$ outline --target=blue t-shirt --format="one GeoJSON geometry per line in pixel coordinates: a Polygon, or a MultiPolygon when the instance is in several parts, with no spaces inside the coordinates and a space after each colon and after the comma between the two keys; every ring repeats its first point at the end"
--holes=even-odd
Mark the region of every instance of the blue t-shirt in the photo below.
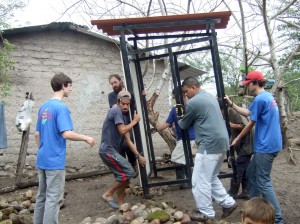
{"type": "MultiPolygon", "coordinates": [[[[171,110],[167,119],[166,122],[167,123],[171,125],[174,123],[176,128],[176,131],[177,141],[182,140],[182,130],[179,126],[177,120],[177,116],[176,109],[173,107],[171,110]]],[[[193,126],[192,125],[189,129],[189,134],[190,140],[195,140],[195,134],[193,126]]]]}
{"type": "Polygon", "coordinates": [[[62,136],[62,132],[69,130],[74,130],[72,122],[69,109],[61,100],[57,99],[50,99],[41,106],[38,113],[38,118],[36,126],[36,131],[38,131],[40,135],[40,146],[38,150],[36,164],[38,168],[48,170],[61,170],[65,169],[66,157],[66,140],[62,136]]]}
{"type": "Polygon", "coordinates": [[[277,104],[272,95],[268,91],[263,91],[257,95],[252,103],[248,108],[250,111],[250,119],[255,122],[254,151],[256,153],[274,153],[280,151],[282,148],[282,139],[280,123],[279,113],[277,104]]]}

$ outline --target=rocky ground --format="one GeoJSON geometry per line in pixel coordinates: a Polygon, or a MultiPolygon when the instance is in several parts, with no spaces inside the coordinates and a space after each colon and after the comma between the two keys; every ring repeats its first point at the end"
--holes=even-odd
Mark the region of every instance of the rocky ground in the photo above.
{"type": "MultiPolygon", "coordinates": [[[[113,175],[109,174],[107,175],[100,175],[89,178],[72,180],[66,182],[66,188],[65,204],[60,213],[60,223],[65,224],[86,223],[96,223],[96,219],[101,223],[109,217],[114,216],[109,221],[114,222],[115,215],[120,214],[109,207],[99,198],[114,180],[113,175]]],[[[290,162],[289,158],[291,154],[289,150],[283,150],[274,161],[272,176],[275,190],[282,209],[283,216],[286,224],[295,224],[299,223],[300,217],[300,194],[299,196],[300,172],[299,160],[300,156],[300,139],[299,135],[300,131],[300,113],[295,113],[290,120],[288,127],[289,138],[292,143],[293,156],[295,165],[290,162]]],[[[176,206],[175,210],[183,212],[192,211],[195,207],[195,203],[190,189],[179,190],[176,186],[165,186],[160,188],[152,188],[153,194],[152,200],[159,202],[161,207],[161,202],[171,202],[176,206]]],[[[138,189],[140,179],[136,178],[131,183],[131,190],[125,200],[132,205],[140,205],[139,203],[147,204],[138,189]]],[[[240,210],[243,204],[244,200],[237,200],[238,208],[234,213],[225,220],[218,220],[222,212],[220,206],[215,205],[217,216],[217,223],[236,223],[240,222],[240,210]]],[[[32,187],[26,189],[14,191],[9,193],[1,194],[0,198],[5,199],[16,197],[16,195],[23,195],[27,192],[31,190],[35,194],[37,187],[32,187]]],[[[12,184],[14,179],[8,177],[0,178],[0,186],[12,184]]],[[[160,177],[165,179],[175,174],[169,171],[167,172],[158,173],[160,177]]],[[[227,189],[229,184],[229,179],[221,179],[224,185],[227,189]]],[[[227,171],[227,167],[225,163],[222,171],[227,171]]],[[[137,220],[137,224],[142,222],[142,220],[137,220]]],[[[176,222],[173,215],[172,221],[176,222]]],[[[31,206],[27,204],[28,208],[31,206]]]]}

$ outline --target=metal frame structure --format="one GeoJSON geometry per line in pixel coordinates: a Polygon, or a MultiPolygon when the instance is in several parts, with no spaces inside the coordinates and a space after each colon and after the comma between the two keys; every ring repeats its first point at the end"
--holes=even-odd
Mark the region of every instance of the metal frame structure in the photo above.
{"type": "MultiPolygon", "coordinates": [[[[131,22],[119,20],[93,20],[91,24],[97,25],[99,29],[107,30],[108,26],[110,31],[105,31],[109,34],[114,34],[119,33],[120,37],[120,46],[124,72],[128,91],[135,92],[135,104],[141,106],[138,112],[142,114],[143,120],[144,134],[146,137],[146,142],[148,162],[155,177],[159,171],[174,169],[179,168],[176,165],[167,167],[157,167],[155,157],[150,131],[150,127],[148,118],[147,103],[145,97],[141,94],[144,87],[141,68],[141,62],[147,60],[164,58],[168,58],[171,68],[173,84],[178,94],[177,93],[176,104],[183,104],[183,100],[181,88],[180,70],[178,64],[178,56],[199,51],[210,51],[212,60],[218,98],[223,99],[223,104],[225,105],[224,99],[225,93],[218,49],[216,27],[221,24],[223,24],[221,28],[225,28],[231,14],[230,12],[221,12],[216,17],[214,13],[197,14],[201,16],[195,16],[184,20],[165,17],[160,17],[154,22],[145,20],[136,22],[131,22]],[[176,42],[140,49],[137,41],[174,39],[176,38],[186,38],[187,40],[176,42]],[[172,48],[195,44],[207,42],[207,47],[198,47],[185,50],[174,51],[172,48]],[[163,28],[167,30],[178,31],[174,34],[157,35],[153,36],[145,35],[141,36],[140,33],[155,33],[163,28]],[[156,50],[165,50],[168,52],[156,55],[150,53],[156,50]],[[197,32],[194,33],[180,32],[181,31],[193,30],[197,32]],[[151,56],[139,57],[147,52],[151,56]],[[127,38],[127,34],[132,34],[128,37],[127,38]],[[113,23],[106,24],[110,21],[113,23]],[[205,32],[201,32],[204,28],[205,32]]],[[[186,162],[185,168],[187,178],[178,180],[156,181],[150,182],[148,177],[147,168],[140,167],[140,175],[144,196],[149,195],[149,187],[166,185],[184,183],[191,183],[192,167],[193,163],[189,138],[188,131],[183,130],[183,137],[182,137],[186,162]]],[[[142,140],[142,134],[140,126],[134,126],[135,143],[138,149],[145,147],[142,140]]],[[[225,107],[224,113],[226,125],[229,126],[228,114],[225,107]]],[[[219,175],[220,178],[231,177],[232,174],[219,175]]]]}

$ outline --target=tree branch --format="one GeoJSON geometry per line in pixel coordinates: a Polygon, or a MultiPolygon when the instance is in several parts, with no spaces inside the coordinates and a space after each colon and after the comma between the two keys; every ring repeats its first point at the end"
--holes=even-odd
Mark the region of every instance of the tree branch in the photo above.
{"type": "Polygon", "coordinates": [[[292,23],[288,21],[284,20],[280,18],[276,18],[276,20],[280,21],[286,24],[294,27],[298,29],[300,29],[300,26],[295,23],[292,23]]]}
{"type": "Polygon", "coordinates": [[[291,1],[289,4],[288,4],[282,9],[272,16],[270,17],[270,21],[271,20],[275,18],[280,15],[286,11],[296,2],[298,1],[296,0],[291,1]]]}

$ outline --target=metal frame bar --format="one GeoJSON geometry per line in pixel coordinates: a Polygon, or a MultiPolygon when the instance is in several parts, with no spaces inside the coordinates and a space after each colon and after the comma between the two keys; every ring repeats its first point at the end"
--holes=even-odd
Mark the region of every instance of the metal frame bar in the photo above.
{"type": "MultiPolygon", "coordinates": [[[[122,61],[127,84],[127,89],[132,92],[134,88],[138,88],[141,95],[143,88],[142,73],[140,63],[142,61],[165,57],[169,57],[172,74],[174,88],[176,88],[179,96],[176,100],[177,103],[183,104],[183,100],[180,85],[181,85],[177,58],[178,55],[198,51],[210,50],[212,58],[218,97],[224,99],[224,87],[221,68],[215,29],[215,24],[220,21],[207,19],[198,21],[196,20],[180,22],[180,24],[174,22],[158,23],[142,24],[130,25],[122,24],[122,26],[115,26],[114,29],[120,31],[120,40],[122,61]],[[127,39],[134,42],[133,47],[129,50],[125,37],[125,30],[134,33],[134,29],[149,28],[163,27],[183,25],[191,25],[191,23],[196,24],[206,24],[206,33],[166,35],[152,36],[145,36],[141,37],[137,35],[134,36],[127,39]],[[141,49],[138,49],[137,40],[163,39],[185,37],[198,37],[201,36],[201,38],[197,38],[186,41],[179,42],[141,49]],[[175,52],[171,51],[173,47],[176,47],[206,41],[208,41],[209,45],[208,47],[202,47],[175,52]],[[138,78],[138,86],[132,86],[131,75],[129,64],[129,57],[134,55],[135,71],[138,78]],[[167,48],[168,53],[140,58],[139,54],[167,48]]],[[[191,169],[193,163],[189,138],[187,131],[183,131],[183,139],[184,151],[186,158],[186,165],[179,165],[187,168],[187,179],[165,181],[149,182],[146,169],[140,166],[141,175],[141,179],[144,195],[146,197],[149,193],[149,187],[183,183],[191,183],[191,169]]],[[[147,104],[145,98],[141,97],[141,103],[143,107],[143,111],[142,112],[144,119],[148,141],[147,144],[151,167],[153,173],[157,178],[157,172],[166,170],[175,169],[179,166],[159,167],[156,166],[155,155],[153,148],[152,139],[149,131],[150,127],[148,120],[147,104]]],[[[139,127],[134,127],[135,137],[137,148],[141,148],[141,136],[139,127]]],[[[232,176],[232,174],[225,173],[227,174],[220,174],[218,178],[227,178],[232,176]]],[[[229,122],[227,110],[225,110],[225,115],[226,125],[229,125],[229,122]]]]}

